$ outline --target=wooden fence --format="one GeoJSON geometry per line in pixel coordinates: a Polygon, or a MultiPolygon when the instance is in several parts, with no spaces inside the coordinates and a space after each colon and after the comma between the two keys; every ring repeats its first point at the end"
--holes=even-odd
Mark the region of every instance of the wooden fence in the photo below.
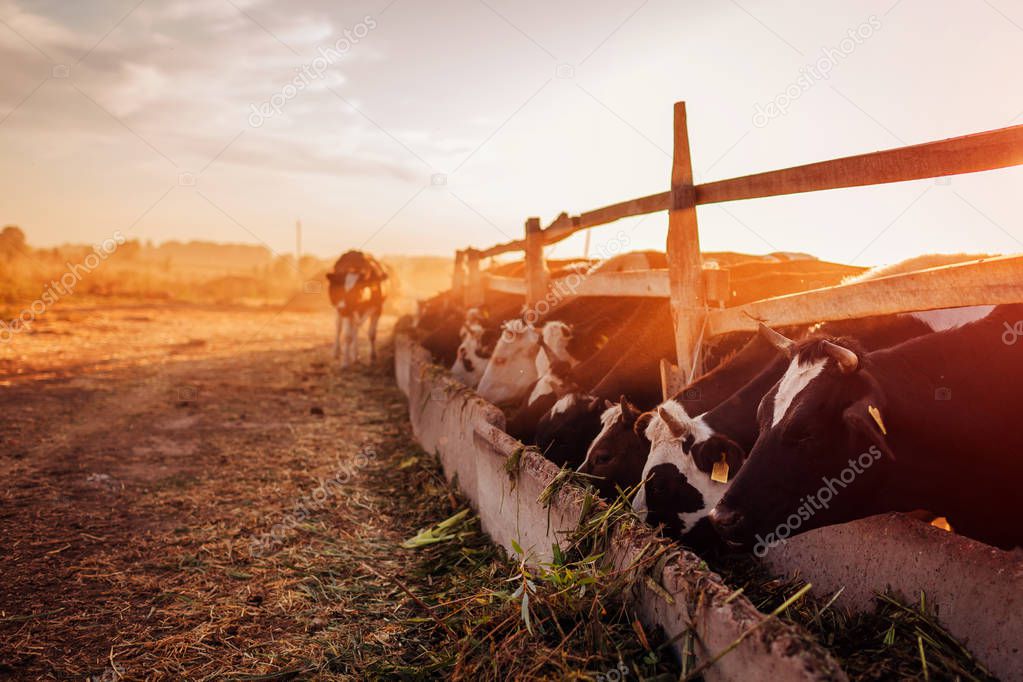
{"type": "Polygon", "coordinates": [[[578,232],[628,217],[668,210],[669,223],[666,246],[668,269],[600,274],[585,277],[571,293],[575,296],[634,296],[671,298],[678,366],[662,376],[666,396],[700,372],[700,344],[722,333],[755,330],[758,321],[780,326],[949,307],[1023,302],[1023,255],[992,258],[766,299],[730,308],[716,309],[709,306],[708,288],[721,288],[720,271],[702,269],[696,206],[705,204],[939,177],[1003,168],[1023,164],[1023,125],[939,141],[837,159],[697,185],[693,179],[685,103],[679,101],[674,107],[674,150],[669,191],[625,201],[574,216],[563,214],[544,230],[537,217],[526,220],[524,239],[479,250],[471,248],[456,252],[454,288],[462,292],[467,306],[481,303],[486,289],[522,295],[530,306],[544,298],[549,287],[543,249],[578,232]],[[525,272],[522,278],[486,276],[479,267],[482,259],[514,251],[525,251],[525,272]]]}

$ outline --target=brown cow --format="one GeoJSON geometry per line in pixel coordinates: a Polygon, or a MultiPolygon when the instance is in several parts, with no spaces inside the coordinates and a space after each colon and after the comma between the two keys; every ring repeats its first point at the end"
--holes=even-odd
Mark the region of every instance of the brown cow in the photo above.
{"type": "Polygon", "coordinates": [[[333,271],[327,274],[330,302],[337,312],[334,352],[334,358],[341,358],[341,336],[344,335],[344,354],[342,360],[342,368],[358,361],[358,331],[364,321],[369,318],[368,334],[371,352],[371,363],[376,361],[376,341],[377,329],[386,295],[388,275],[381,263],[361,251],[353,250],[345,253],[334,264],[333,271]]]}

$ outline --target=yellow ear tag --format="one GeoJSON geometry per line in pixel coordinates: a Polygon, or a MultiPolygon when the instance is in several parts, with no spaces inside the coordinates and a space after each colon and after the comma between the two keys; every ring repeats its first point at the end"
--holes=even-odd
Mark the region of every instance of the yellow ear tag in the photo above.
{"type": "Polygon", "coordinates": [[[725,453],[722,453],[720,461],[714,463],[711,475],[711,480],[721,483],[728,483],[729,467],[727,462],[725,453]]]}
{"type": "Polygon", "coordinates": [[[606,335],[601,334],[598,338],[597,347],[599,349],[603,348],[609,340],[606,335]]]}
{"type": "Polygon", "coordinates": [[[884,435],[887,435],[887,430],[882,419],[879,409],[872,405],[868,405],[868,412],[877,424],[881,430],[884,435]]]}

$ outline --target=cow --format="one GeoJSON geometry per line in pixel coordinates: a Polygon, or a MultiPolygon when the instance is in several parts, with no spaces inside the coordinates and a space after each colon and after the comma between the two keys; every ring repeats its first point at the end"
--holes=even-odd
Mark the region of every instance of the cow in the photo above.
{"type": "Polygon", "coordinates": [[[579,467],[583,460],[583,453],[579,449],[594,439],[601,430],[602,414],[612,406],[608,402],[597,397],[577,392],[572,392],[557,400],[539,420],[535,428],[535,444],[548,459],[559,466],[579,467]],[[564,429],[564,424],[572,424],[571,430],[564,429]]]}
{"type": "Polygon", "coordinates": [[[537,356],[537,372],[541,377],[549,371],[552,363],[556,361],[564,361],[574,366],[578,362],[569,351],[569,346],[574,337],[573,328],[563,321],[554,320],[543,325],[541,337],[541,351],[537,356]]]}
{"type": "MultiPolygon", "coordinates": [[[[437,363],[451,368],[458,357],[458,349],[464,340],[467,312],[462,303],[461,298],[448,291],[424,301],[418,302],[418,312],[414,332],[419,343],[430,352],[437,363]]],[[[483,304],[478,307],[482,319],[476,319],[483,328],[488,340],[500,332],[500,324],[503,320],[516,316],[521,308],[521,297],[499,292],[487,291],[483,304]]]]}
{"type": "Polygon", "coordinates": [[[334,352],[334,359],[342,358],[342,367],[346,367],[358,361],[358,330],[367,319],[370,346],[370,361],[375,362],[377,358],[376,346],[377,328],[383,308],[389,276],[383,265],[372,257],[358,250],[352,250],[343,254],[335,263],[331,272],[327,274],[329,299],[336,312],[336,322],[334,352]],[[342,356],[342,335],[344,339],[344,351],[342,356]]]}
{"type": "Polygon", "coordinates": [[[466,312],[465,321],[460,331],[461,342],[457,350],[456,358],[451,367],[452,377],[470,388],[476,388],[488,364],[496,344],[499,334],[498,330],[486,325],[487,313],[477,308],[472,308],[466,312]]]}
{"type": "MultiPolygon", "coordinates": [[[[685,533],[704,517],[727,490],[729,480],[739,472],[758,435],[757,406],[762,398],[783,375],[788,365],[788,361],[775,355],[751,378],[730,396],[696,417],[691,417],[683,399],[694,390],[701,398],[704,390],[713,391],[720,397],[721,384],[741,380],[743,371],[731,372],[727,366],[719,368],[639,419],[637,426],[651,445],[643,475],[645,486],[636,499],[637,511],[653,524],[663,524],[667,534],[685,533]],[[716,464],[723,474],[716,481],[712,476],[716,464]],[[714,380],[718,373],[728,375],[728,381],[714,380]],[[696,504],[698,492],[703,504],[696,504]]],[[[863,346],[871,350],[888,347],[916,337],[945,330],[983,318],[991,313],[993,306],[978,306],[960,309],[932,311],[825,323],[810,328],[815,334],[854,335],[863,346]]],[[[788,339],[762,325],[758,341],[749,343],[743,356],[762,357],[763,348],[784,346],[788,339]]],[[[738,366],[748,369],[745,359],[738,366]]]]}
{"type": "Polygon", "coordinates": [[[578,362],[567,349],[573,337],[573,332],[570,326],[560,321],[552,321],[546,323],[542,329],[539,341],[539,349],[536,356],[536,367],[538,378],[531,390],[527,402],[527,406],[532,404],[545,395],[554,395],[557,399],[571,391],[571,369],[578,362]]]}
{"type": "Polygon", "coordinates": [[[640,483],[649,448],[640,435],[635,432],[635,425],[643,412],[623,394],[616,403],[607,405],[600,417],[601,429],[589,445],[579,472],[589,477],[601,496],[608,500],[615,500],[621,491],[627,491],[640,483]]]}
{"type": "Polygon", "coordinates": [[[765,552],[775,542],[812,529],[886,512],[925,509],[945,517],[958,532],[1006,550],[1023,544],[1023,527],[1019,523],[1018,486],[1023,477],[1023,419],[1023,358],[1017,345],[1005,343],[1004,334],[1023,320],[1023,304],[999,306],[984,317],[881,350],[868,351],[850,338],[820,337],[786,345],[787,366],[784,375],[761,400],[756,413],[760,432],[745,464],[709,516],[716,531],[729,543],[765,552]]]}
{"type": "Polygon", "coordinates": [[[464,325],[464,313],[459,298],[450,291],[446,291],[424,300],[418,300],[412,326],[412,332],[417,340],[433,357],[439,363],[449,367],[457,358],[457,349],[461,342],[460,333],[464,325]]]}
{"type": "MultiPolygon", "coordinates": [[[[563,343],[564,350],[551,353],[567,359],[554,362],[546,375],[541,375],[531,391],[529,400],[508,420],[507,433],[523,441],[540,444],[539,420],[544,416],[543,433],[546,442],[557,442],[564,459],[578,465],[584,459],[589,443],[600,431],[598,424],[604,400],[609,402],[622,394],[613,392],[615,388],[621,388],[645,408],[653,406],[659,396],[659,361],[674,349],[673,336],[663,334],[670,320],[670,311],[666,301],[651,300],[619,306],[619,301],[603,312],[613,310],[617,317],[632,309],[627,317],[620,318],[618,333],[600,340],[596,353],[577,363],[573,352],[585,352],[588,346],[575,342],[581,334],[574,328],[559,332],[560,339],[552,339],[553,344],[563,343]],[[572,392],[600,399],[596,414],[580,408],[549,414],[545,414],[562,397],[572,392]],[[580,433],[588,436],[580,441],[580,433]]],[[[605,327],[602,321],[593,328],[594,320],[579,320],[591,336],[605,327]]],[[[553,330],[561,330],[559,319],[545,324],[545,336],[553,336],[553,330]]],[[[538,355],[538,362],[543,365],[545,340],[538,355]]]]}
{"type": "Polygon", "coordinates": [[[477,392],[486,399],[513,412],[525,408],[544,395],[552,394],[559,398],[568,391],[568,373],[575,360],[568,350],[573,337],[572,328],[560,321],[549,321],[539,331],[532,325],[517,318],[503,323],[502,332],[478,385],[477,392]]]}
{"type": "Polygon", "coordinates": [[[478,384],[477,391],[483,398],[500,407],[517,407],[527,395],[537,378],[536,357],[539,350],[540,333],[534,326],[519,319],[513,319],[502,324],[502,332],[487,366],[478,384]]]}
{"type": "MultiPolygon", "coordinates": [[[[554,321],[546,324],[542,330],[538,340],[539,348],[536,355],[536,365],[538,378],[530,388],[528,396],[509,416],[506,428],[508,434],[524,442],[534,442],[536,435],[538,423],[554,406],[560,399],[573,392],[578,392],[578,388],[572,377],[572,367],[575,359],[567,352],[568,343],[572,337],[572,330],[562,322],[554,321]]],[[[559,423],[562,418],[558,417],[554,423],[559,423]]],[[[573,416],[579,412],[572,411],[573,416]]]]}
{"type": "MultiPolygon", "coordinates": [[[[678,530],[683,507],[693,507],[677,491],[683,489],[691,500],[696,497],[682,485],[699,489],[700,494],[710,501],[723,493],[722,485],[710,480],[714,463],[728,463],[728,476],[734,476],[743,462],[757,435],[755,408],[764,394],[784,372],[786,363],[775,356],[772,349],[778,345],[779,336],[762,326],[758,335],[716,368],[688,386],[654,412],[643,415],[637,422],[637,429],[644,437],[651,424],[653,437],[664,437],[660,443],[647,438],[658,455],[649,457],[643,475],[646,484],[637,499],[640,513],[653,523],[663,522],[669,533],[678,530]],[[692,474],[691,480],[686,480],[686,471],[692,474]]],[[[921,335],[965,324],[988,315],[993,306],[966,307],[823,323],[790,332],[857,336],[869,349],[885,348],[921,335]]],[[[843,282],[862,281],[920,269],[984,257],[976,254],[938,255],[919,257],[865,271],[843,282]]],[[[690,519],[700,519],[708,507],[690,512],[690,519]]],[[[732,265],[739,271],[749,264],[732,265]]],[[[832,278],[836,272],[828,270],[827,276],[832,278]]]]}

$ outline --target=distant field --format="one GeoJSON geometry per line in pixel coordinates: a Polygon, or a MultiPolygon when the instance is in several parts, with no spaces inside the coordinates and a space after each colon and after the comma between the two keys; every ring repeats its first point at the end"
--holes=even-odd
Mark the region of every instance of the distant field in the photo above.
{"type": "MultiPolygon", "coordinates": [[[[108,240],[109,253],[86,245],[69,245],[53,248],[33,248],[9,227],[0,234],[0,320],[10,323],[26,310],[49,310],[74,300],[75,305],[116,301],[181,302],[209,304],[234,304],[313,309],[325,304],[325,275],[335,259],[304,256],[297,263],[292,255],[277,255],[261,246],[193,242],[186,244],[172,242],[156,246],[140,244],[137,240],[108,240]]],[[[449,258],[429,257],[383,256],[382,260],[392,269],[398,287],[386,306],[391,314],[411,311],[414,299],[427,297],[450,286],[451,263],[449,258]]]]}

